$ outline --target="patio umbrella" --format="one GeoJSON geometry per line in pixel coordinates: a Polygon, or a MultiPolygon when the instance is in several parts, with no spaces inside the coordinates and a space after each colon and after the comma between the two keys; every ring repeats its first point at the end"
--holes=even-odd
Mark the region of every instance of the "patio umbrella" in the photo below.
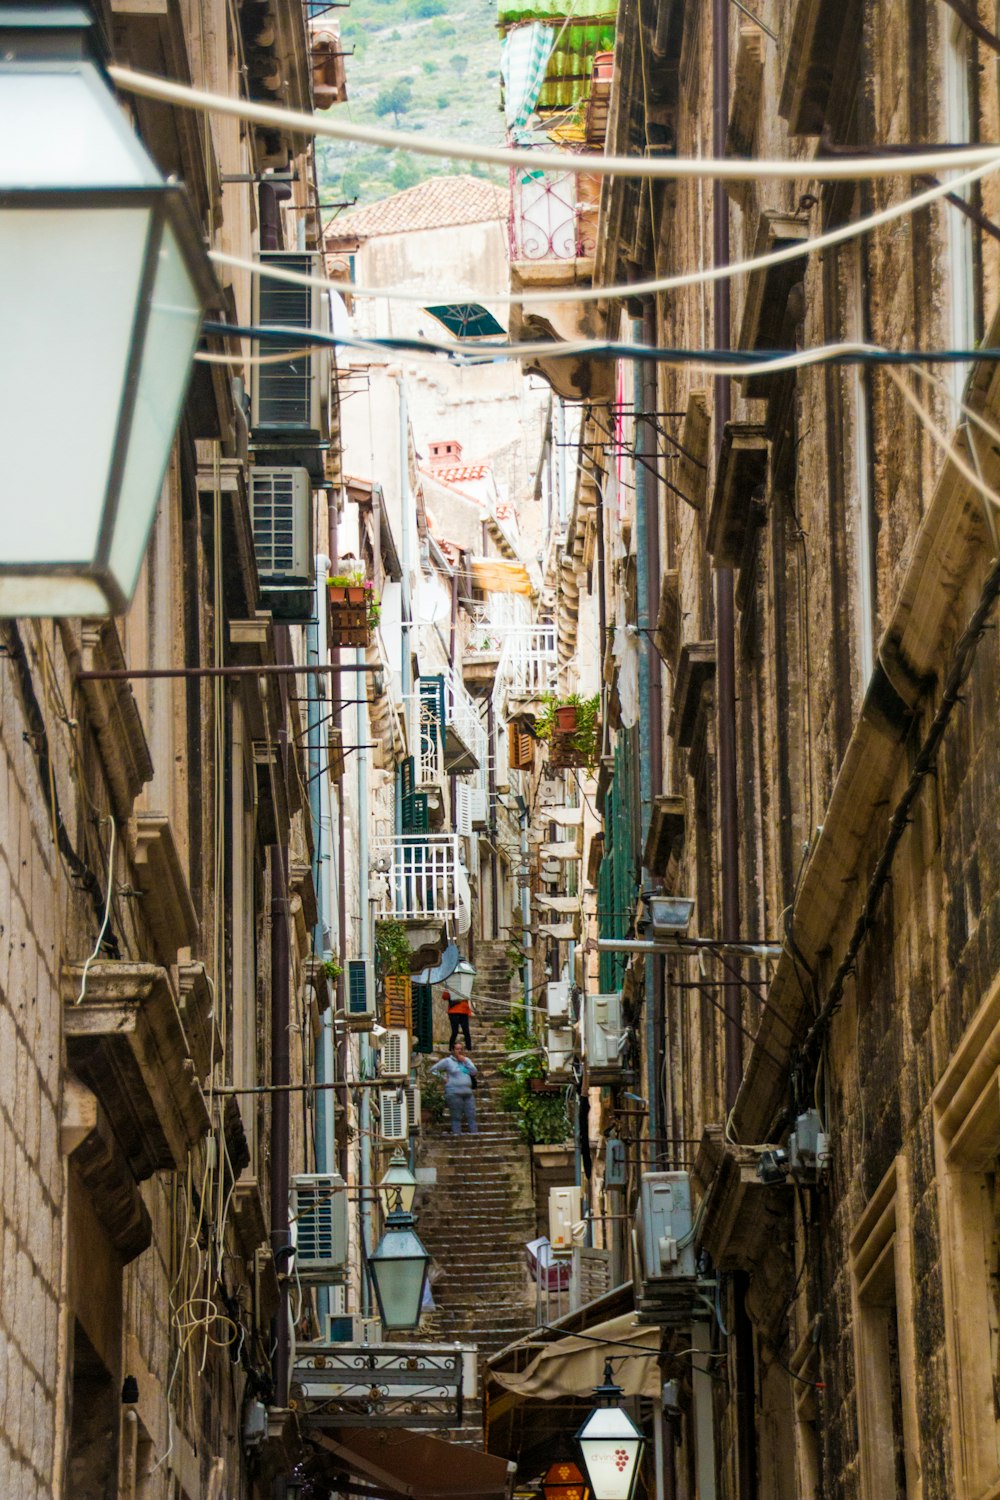
{"type": "Polygon", "coordinates": [[[424,310],[443,325],[451,334],[460,339],[480,338],[504,334],[504,328],[484,306],[474,303],[462,304],[445,304],[429,307],[424,310]]]}

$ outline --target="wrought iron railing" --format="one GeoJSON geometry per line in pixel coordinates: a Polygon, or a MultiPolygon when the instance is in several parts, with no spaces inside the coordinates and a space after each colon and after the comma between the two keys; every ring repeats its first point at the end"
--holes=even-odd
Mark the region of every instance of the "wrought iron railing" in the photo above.
{"type": "Polygon", "coordinates": [[[368,1427],[404,1427],[418,1430],[461,1426],[463,1419],[463,1346],[322,1344],[298,1346],[293,1378],[299,1393],[300,1415],[307,1428],[368,1427]]]}
{"type": "Polygon", "coordinates": [[[558,665],[557,632],[555,625],[535,625],[509,631],[505,636],[497,673],[495,693],[502,698],[507,694],[535,696],[554,690],[558,665]]]}
{"type": "Polygon", "coordinates": [[[398,835],[375,848],[374,856],[383,868],[387,865],[383,905],[385,914],[404,921],[451,921],[458,917],[461,904],[461,883],[465,874],[459,859],[459,838],[454,834],[434,835],[398,835]]]}

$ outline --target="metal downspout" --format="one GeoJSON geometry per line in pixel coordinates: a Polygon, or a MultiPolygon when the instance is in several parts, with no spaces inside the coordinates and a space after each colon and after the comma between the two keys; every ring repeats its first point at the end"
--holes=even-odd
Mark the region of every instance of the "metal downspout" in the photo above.
{"type": "Polygon", "coordinates": [[[289,1204],[290,1094],[280,1086],[290,1084],[290,1012],[288,906],[286,872],[288,851],[278,844],[270,847],[271,883],[271,1082],[278,1087],[272,1095],[271,1120],[270,1216],[272,1252],[279,1275],[280,1298],[273,1326],[275,1403],[280,1409],[288,1406],[289,1367],[288,1282],[289,1204]]]}
{"type": "MultiPolygon", "coordinates": [[[[728,941],[737,941],[740,929],[737,770],[735,710],[735,638],[733,570],[718,568],[715,573],[716,615],[716,668],[722,913],[720,937],[728,941]]],[[[729,111],[729,0],[713,0],[713,150],[725,153],[729,111]]],[[[725,1013],[725,1084],[727,1113],[735,1105],[742,1077],[742,1042],[739,982],[729,976],[723,990],[725,1013]]],[[[724,182],[719,178],[713,185],[713,256],[715,266],[729,265],[729,202],[724,182]]],[[[730,348],[730,281],[724,277],[714,284],[714,338],[717,349],[730,348]]],[[[714,444],[716,469],[721,453],[724,427],[731,415],[731,387],[728,377],[717,377],[714,384],[714,444]]]]}
{"type": "MultiPolygon", "coordinates": [[[[326,685],[319,676],[309,679],[307,711],[308,740],[309,802],[314,834],[313,877],[317,900],[317,920],[313,935],[313,953],[318,959],[324,955],[326,947],[326,916],[331,896],[328,877],[331,860],[327,848],[332,825],[328,769],[328,752],[324,746],[322,730],[326,685]]],[[[331,1091],[322,1088],[316,1093],[314,1127],[315,1168],[318,1173],[330,1172],[333,1165],[333,1120],[334,1100],[331,1091]]],[[[323,607],[326,579],[330,570],[330,559],[323,553],[315,558],[316,582],[316,617],[306,628],[307,660],[319,662],[327,661],[326,613],[323,607]]],[[[327,1008],[322,1014],[321,1031],[314,1048],[314,1070],[317,1083],[323,1084],[333,1080],[333,1041],[331,1008],[327,1008]]],[[[319,1287],[317,1299],[317,1308],[322,1328],[329,1306],[329,1288],[319,1287]]]]}
{"type": "MultiPolygon", "coordinates": [[[[731,568],[716,570],[716,616],[717,694],[722,918],[720,934],[724,941],[738,942],[740,930],[738,804],[736,718],[734,577],[731,568]]],[[[739,1500],[757,1500],[757,1452],[754,1377],[753,1331],[744,1307],[746,1277],[740,1276],[734,1285],[736,1362],[736,1427],[739,1500]]],[[[729,0],[713,0],[713,149],[725,154],[729,114],[729,0]]],[[[725,1078],[727,1114],[735,1106],[743,1071],[739,981],[728,973],[723,993],[725,1012],[725,1078]]],[[[729,199],[722,179],[713,184],[713,256],[716,267],[729,264],[729,199]]],[[[730,279],[724,277],[714,284],[714,332],[716,348],[731,347],[730,279]]],[[[731,413],[731,387],[728,378],[718,377],[715,383],[714,448],[717,473],[722,447],[723,431],[731,413]]]]}
{"type": "Polygon", "coordinates": [[[410,522],[410,499],[408,457],[408,411],[404,379],[402,372],[397,376],[399,428],[398,437],[400,474],[401,538],[400,561],[402,574],[401,591],[401,685],[404,702],[409,709],[409,698],[412,691],[412,625],[413,617],[411,583],[412,552],[410,522]]]}
{"type": "MultiPolygon", "coordinates": [[[[643,411],[649,415],[643,425],[645,437],[642,448],[646,463],[646,540],[648,553],[647,584],[649,635],[640,638],[640,649],[649,666],[650,698],[649,730],[650,738],[651,804],[663,789],[662,738],[662,662],[651,638],[658,619],[661,575],[660,540],[660,501],[657,429],[657,369],[652,359],[643,362],[643,411]]],[[[653,981],[648,1025],[651,1038],[650,1094],[657,1124],[650,1127],[654,1138],[651,1162],[657,1165],[659,1127],[665,1116],[661,1094],[662,1061],[664,1053],[664,989],[665,960],[655,956],[652,965],[653,981]]],[[[643,322],[644,343],[651,348],[657,344],[656,304],[651,300],[644,305],[643,322]]]]}
{"type": "MultiPolygon", "coordinates": [[[[337,793],[337,961],[345,967],[347,921],[346,917],[345,816],[344,780],[340,782],[337,793]]],[[[342,1087],[335,1091],[336,1103],[346,1116],[349,1102],[347,1086],[348,1032],[343,1028],[336,1046],[338,1080],[344,1080],[342,1087]]],[[[339,522],[337,504],[329,505],[328,514],[331,573],[337,573],[339,561],[339,522]]],[[[341,676],[335,672],[330,678],[333,703],[331,724],[336,729],[342,731],[341,676]]],[[[346,1007],[346,979],[343,972],[336,982],[337,994],[336,1010],[343,1012],[346,1007]]],[[[339,1154],[338,1169],[346,1181],[348,1177],[349,1150],[346,1138],[339,1154]]],[[[331,662],[339,666],[342,650],[338,645],[330,651],[331,662]]]]}
{"type": "MultiPolygon", "coordinates": [[[[637,626],[639,633],[639,821],[640,839],[648,827],[652,809],[652,795],[651,672],[650,653],[645,647],[650,629],[649,610],[649,590],[650,560],[648,544],[647,489],[648,472],[644,462],[635,462],[634,469],[636,508],[636,568],[637,626]]],[[[652,956],[645,959],[644,1020],[646,1064],[647,1129],[652,1152],[659,1133],[657,1101],[657,1064],[655,1040],[655,963],[652,956]]],[[[633,401],[635,416],[635,438],[637,454],[647,425],[639,421],[639,415],[644,409],[644,362],[638,359],[633,366],[633,401]]],[[[632,339],[641,345],[644,335],[643,319],[633,319],[632,339]]],[[[643,885],[649,885],[649,870],[642,866],[643,885]]]]}
{"type": "MultiPolygon", "coordinates": [[[[368,736],[365,705],[360,701],[356,704],[357,768],[359,910],[359,954],[365,960],[369,982],[373,982],[374,947],[369,896],[369,806],[368,767],[369,753],[366,747],[368,736]]],[[[366,1088],[361,1091],[359,1169],[361,1191],[361,1240],[362,1260],[361,1291],[363,1313],[369,1314],[371,1295],[364,1265],[368,1254],[374,1248],[373,1195],[368,1191],[372,1183],[371,1090],[366,1088]]],[[[371,1048],[367,1032],[360,1036],[360,1070],[362,1079],[370,1077],[372,1065],[371,1048]]],[[[365,655],[360,646],[355,653],[359,662],[365,655]]]]}

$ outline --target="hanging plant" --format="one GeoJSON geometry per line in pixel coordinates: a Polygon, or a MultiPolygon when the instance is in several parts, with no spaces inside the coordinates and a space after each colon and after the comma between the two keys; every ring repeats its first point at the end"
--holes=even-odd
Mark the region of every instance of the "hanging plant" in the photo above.
{"type": "Polygon", "coordinates": [[[550,745],[552,764],[558,766],[580,766],[591,770],[596,766],[599,747],[599,724],[600,694],[584,697],[574,693],[560,699],[550,693],[543,700],[542,710],[535,722],[535,733],[537,738],[550,745]]]}
{"type": "Polygon", "coordinates": [[[412,950],[405,925],[400,921],[390,918],[375,921],[375,944],[376,970],[379,977],[384,978],[391,975],[409,975],[411,971],[412,950]]]}

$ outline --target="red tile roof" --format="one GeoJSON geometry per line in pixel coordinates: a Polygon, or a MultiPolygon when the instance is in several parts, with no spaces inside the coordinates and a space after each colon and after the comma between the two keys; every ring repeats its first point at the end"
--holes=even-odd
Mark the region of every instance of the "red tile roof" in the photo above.
{"type": "Polygon", "coordinates": [[[466,481],[483,479],[490,471],[490,466],[486,464],[444,465],[436,465],[432,467],[425,467],[424,471],[434,480],[442,480],[448,483],[459,483],[466,481]]]}
{"type": "Polygon", "coordinates": [[[366,238],[409,231],[494,221],[507,222],[509,192],[483,179],[470,176],[436,176],[387,198],[360,208],[335,219],[327,234],[328,243],[342,237],[366,238]]]}

